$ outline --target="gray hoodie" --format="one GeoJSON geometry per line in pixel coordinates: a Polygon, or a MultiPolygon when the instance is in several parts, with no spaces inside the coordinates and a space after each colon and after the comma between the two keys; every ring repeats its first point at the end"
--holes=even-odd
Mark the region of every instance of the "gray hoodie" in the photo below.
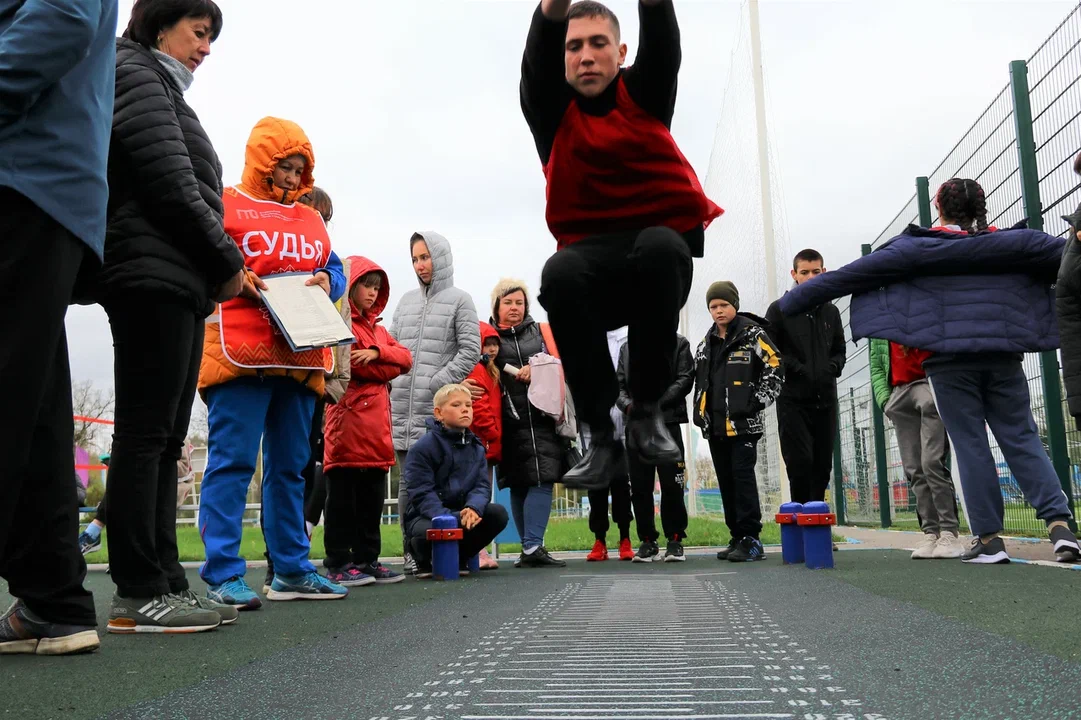
{"type": "Polygon", "coordinates": [[[464,381],[480,359],[481,351],[479,321],[472,298],[464,291],[453,286],[453,259],[450,244],[443,236],[430,230],[416,233],[424,238],[432,258],[432,280],[428,287],[418,280],[420,287],[405,294],[400,300],[394,312],[390,331],[394,338],[412,352],[413,370],[391,382],[391,410],[395,451],[406,451],[426,433],[425,420],[433,414],[433,401],[436,391],[444,385],[464,381]]]}

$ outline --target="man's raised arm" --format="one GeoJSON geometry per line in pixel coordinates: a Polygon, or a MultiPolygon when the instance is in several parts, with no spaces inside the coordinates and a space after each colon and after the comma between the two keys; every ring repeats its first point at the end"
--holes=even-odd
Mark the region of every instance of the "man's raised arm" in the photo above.
{"type": "Polygon", "coordinates": [[[670,126],[675,104],[678,74],[681,63],[681,44],[680,33],[672,0],[639,0],[639,46],[634,64],[627,72],[628,88],[636,102],[648,112],[662,121],[666,126],[670,126]]]}
{"type": "Polygon", "coordinates": [[[564,48],[570,0],[543,0],[534,13],[527,38],[522,64],[522,76],[520,86],[520,99],[523,112],[534,138],[542,163],[547,163],[556,132],[572,94],[565,78],[564,48]]]}

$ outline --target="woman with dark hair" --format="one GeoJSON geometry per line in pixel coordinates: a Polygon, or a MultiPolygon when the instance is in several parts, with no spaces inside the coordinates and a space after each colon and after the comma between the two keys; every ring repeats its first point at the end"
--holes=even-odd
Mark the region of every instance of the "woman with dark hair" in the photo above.
{"type": "Polygon", "coordinates": [[[127,29],[117,41],[115,100],[108,173],[110,197],[103,265],[95,294],[109,316],[115,351],[116,423],[107,485],[111,574],[117,587],[107,630],[116,633],[158,632],[187,633],[213,629],[237,619],[237,610],[192,593],[178,558],[175,529],[177,466],[188,427],[202,355],[205,317],[213,311],[214,303],[235,297],[243,286],[243,257],[223,228],[221,166],[211,143],[184,95],[223,27],[221,11],[211,0],[136,0],[127,29]]]}
{"type": "Polygon", "coordinates": [[[984,190],[972,179],[953,178],[944,182],[934,196],[940,223],[931,229],[912,226],[865,257],[799,285],[780,298],[780,311],[791,316],[830,299],[853,294],[850,310],[853,341],[872,336],[930,352],[921,365],[930,382],[937,409],[951,441],[973,541],[960,558],[965,563],[994,564],[1010,562],[1003,540],[1004,505],[998,472],[987,434],[989,427],[1026,499],[1046,525],[1056,559],[1065,563],[1081,560],[1081,547],[1068,525],[1073,515],[1054,468],[1045,451],[1031,411],[1028,380],[1022,366],[1023,353],[1056,350],[1060,344],[1052,291],[1065,241],[1028,227],[1025,222],[1001,231],[989,225],[984,190]]]}

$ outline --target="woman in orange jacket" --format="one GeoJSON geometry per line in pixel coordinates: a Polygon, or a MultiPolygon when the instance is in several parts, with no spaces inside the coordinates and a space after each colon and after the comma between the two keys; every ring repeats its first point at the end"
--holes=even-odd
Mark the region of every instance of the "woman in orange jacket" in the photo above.
{"type": "Polygon", "coordinates": [[[348,591],[319,575],[309,560],[309,540],[304,525],[302,472],[310,457],[309,436],[316,400],[324,393],[324,372],[332,368],[332,353],[327,349],[293,352],[261,300],[257,290],[266,288],[260,277],[287,272],[311,273],[308,285],[319,285],[334,301],[344,293],[345,281],[340,260],[333,252],[323,219],[313,208],[295,201],[313,188],[314,151],[302,129],[293,122],[267,116],[257,123],[248,141],[242,183],[223,192],[225,229],[244,254],[247,274],[242,295],[221,305],[208,320],[198,387],[208,405],[208,466],[203,481],[199,524],[207,559],[200,569],[211,599],[243,609],[257,609],[262,602],[244,581],[246,562],[238,555],[246,496],[261,444],[264,456],[262,485],[266,540],[276,573],[266,598],[273,600],[344,598],[348,591]]]}

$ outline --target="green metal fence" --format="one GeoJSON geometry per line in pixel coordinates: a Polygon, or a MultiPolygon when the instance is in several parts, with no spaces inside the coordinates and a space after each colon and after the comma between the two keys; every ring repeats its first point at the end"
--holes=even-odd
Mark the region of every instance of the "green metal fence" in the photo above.
{"type": "MultiPolygon", "coordinates": [[[[916,192],[871,245],[863,247],[865,253],[898,234],[911,223],[929,226],[937,221],[928,198],[941,183],[952,177],[973,178],[986,190],[990,224],[1005,228],[1027,217],[1031,227],[1043,228],[1048,232],[1065,234],[1068,230],[1059,216],[1071,213],[1081,198],[1081,184],[1072,170],[1072,160],[1081,148],[1081,7],[1080,3],[1028,60],[1010,63],[1008,82],[939,165],[925,177],[916,178],[916,192]]],[[[835,473],[843,479],[843,512],[848,522],[916,528],[914,500],[905,480],[892,428],[872,401],[867,346],[865,339],[849,349],[849,361],[839,384],[839,427],[835,473]]],[[[1023,365],[1029,381],[1032,411],[1056,470],[1070,499],[1081,498],[1081,436],[1065,408],[1057,352],[1027,355],[1023,365]]],[[[1006,506],[1005,523],[1008,533],[1043,535],[1044,525],[1026,503],[992,436],[991,440],[1006,506]]],[[[849,338],[847,298],[839,303],[849,338]]]]}

